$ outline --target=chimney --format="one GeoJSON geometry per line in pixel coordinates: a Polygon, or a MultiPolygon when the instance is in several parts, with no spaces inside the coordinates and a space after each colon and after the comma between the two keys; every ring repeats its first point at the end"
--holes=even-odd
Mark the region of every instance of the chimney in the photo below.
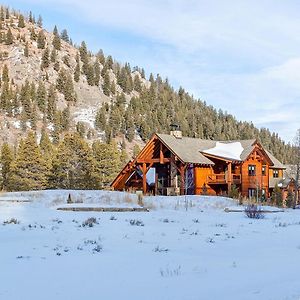
{"type": "Polygon", "coordinates": [[[171,124],[170,126],[171,128],[170,135],[176,137],[174,138],[181,139],[182,137],[182,131],[180,130],[180,126],[177,124],[171,124]]]}

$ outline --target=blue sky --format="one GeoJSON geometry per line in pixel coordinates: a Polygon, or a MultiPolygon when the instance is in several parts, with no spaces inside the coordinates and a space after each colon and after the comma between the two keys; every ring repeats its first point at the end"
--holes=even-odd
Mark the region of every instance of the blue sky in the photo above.
{"type": "Polygon", "coordinates": [[[300,22],[299,13],[300,1],[258,0],[247,1],[197,0],[154,0],[150,1],[142,0],[121,1],[117,0],[104,1],[84,0],[55,0],[51,1],[35,0],[10,0],[1,2],[22,11],[32,10],[35,15],[41,14],[46,28],[52,30],[55,24],[61,29],[66,28],[75,43],[85,40],[89,48],[95,51],[101,48],[106,54],[110,54],[120,62],[129,62],[133,66],[138,65],[145,68],[147,75],[151,72],[168,78],[172,85],[176,87],[182,86],[192,94],[219,109],[220,108],[234,115],[240,120],[252,121],[257,127],[266,127],[277,132],[285,141],[291,141],[300,125],[300,22]]]}

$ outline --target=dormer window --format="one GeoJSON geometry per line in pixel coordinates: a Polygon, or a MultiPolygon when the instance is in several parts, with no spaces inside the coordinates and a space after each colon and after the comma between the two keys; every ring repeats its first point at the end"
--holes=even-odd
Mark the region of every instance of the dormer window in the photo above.
{"type": "Polygon", "coordinates": [[[279,176],[279,170],[273,170],[273,176],[274,178],[278,178],[279,176]]]}

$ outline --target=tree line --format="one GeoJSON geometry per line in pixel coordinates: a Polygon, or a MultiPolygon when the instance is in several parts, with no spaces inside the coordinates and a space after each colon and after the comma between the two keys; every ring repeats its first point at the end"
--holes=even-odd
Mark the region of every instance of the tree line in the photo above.
{"type": "Polygon", "coordinates": [[[17,147],[13,148],[7,143],[3,144],[1,150],[1,184],[2,190],[11,191],[41,190],[46,189],[100,189],[108,186],[122,167],[127,161],[127,155],[124,149],[118,149],[117,143],[113,142],[108,144],[97,141],[90,145],[77,133],[67,133],[58,145],[54,145],[51,141],[46,131],[43,129],[39,143],[34,132],[30,131],[25,139],[21,140],[17,147]]]}

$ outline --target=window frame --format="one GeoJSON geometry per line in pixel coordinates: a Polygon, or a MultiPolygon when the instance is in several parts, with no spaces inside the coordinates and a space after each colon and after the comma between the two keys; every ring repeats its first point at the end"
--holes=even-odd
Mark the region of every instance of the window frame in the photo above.
{"type": "Polygon", "coordinates": [[[273,169],[273,178],[279,178],[279,170],[277,169],[273,169]]]}
{"type": "Polygon", "coordinates": [[[248,176],[256,176],[256,165],[248,165],[248,176]]]}

